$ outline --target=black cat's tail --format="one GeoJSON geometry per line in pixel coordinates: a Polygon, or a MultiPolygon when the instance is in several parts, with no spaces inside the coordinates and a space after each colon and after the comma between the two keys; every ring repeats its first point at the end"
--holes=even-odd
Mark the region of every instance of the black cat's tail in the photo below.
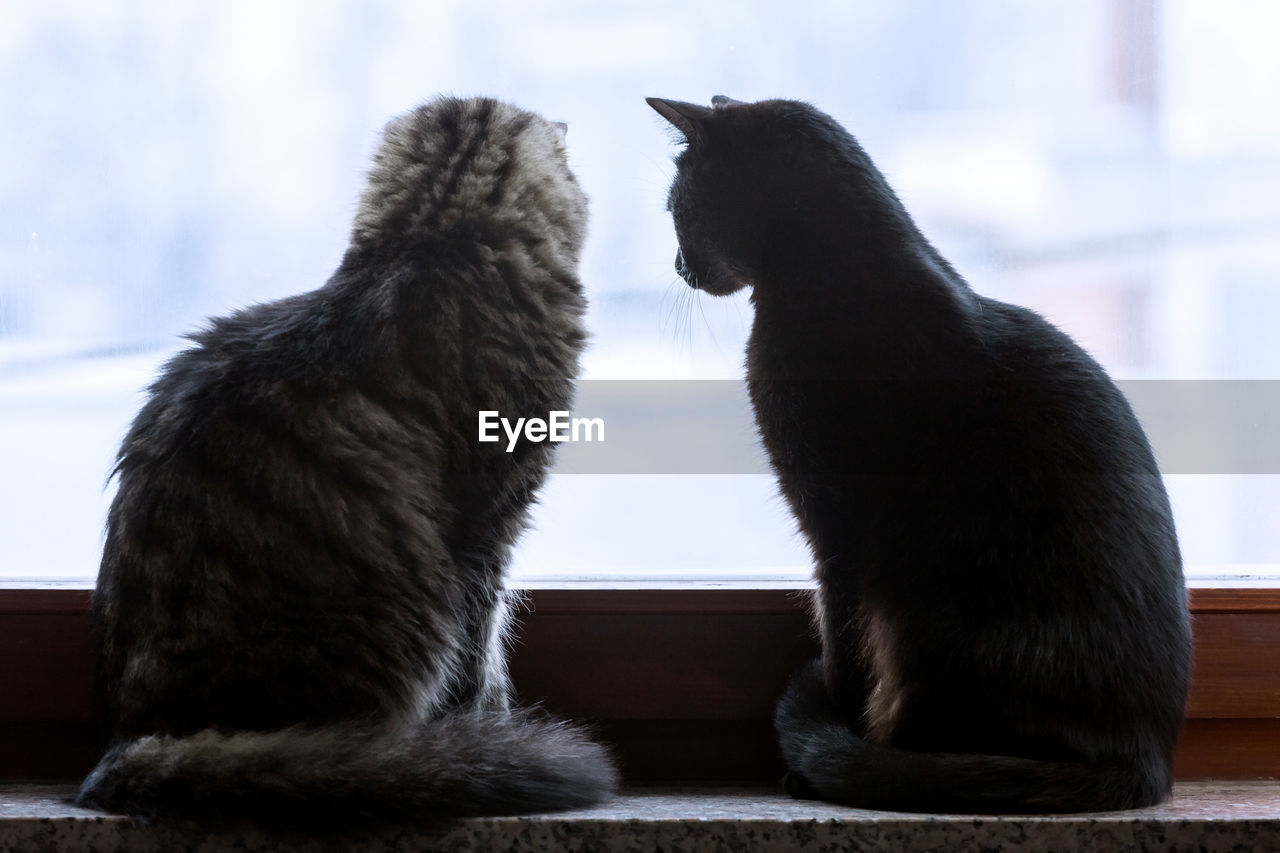
{"type": "Polygon", "coordinates": [[[817,663],[796,674],[778,706],[775,723],[789,771],[786,783],[789,794],[801,798],[820,799],[863,808],[913,812],[980,814],[1018,813],[1022,814],[1108,811],[1152,805],[1163,800],[1171,790],[1168,763],[1115,765],[1044,761],[1010,756],[916,752],[877,745],[860,738],[836,718],[817,663]]]}
{"type": "Polygon", "coordinates": [[[573,725],[530,717],[524,713],[488,712],[451,715],[396,731],[362,730],[353,727],[296,727],[270,732],[222,732],[211,729],[183,737],[152,735],[114,744],[86,779],[75,798],[78,805],[142,817],[248,818],[279,825],[360,824],[376,818],[430,820],[457,816],[517,814],[588,806],[606,800],[617,788],[618,774],[606,751],[573,725]]]}

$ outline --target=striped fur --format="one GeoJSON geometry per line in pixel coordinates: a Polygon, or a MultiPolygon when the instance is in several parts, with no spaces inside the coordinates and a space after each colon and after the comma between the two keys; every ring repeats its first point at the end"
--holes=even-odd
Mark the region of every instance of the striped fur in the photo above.
{"type": "Polygon", "coordinates": [[[567,166],[561,129],[533,114],[493,100],[445,98],[416,109],[387,125],[340,269],[318,290],[219,317],[165,367],[123,442],[94,607],[114,744],[80,791],[79,802],[133,814],[259,814],[265,802],[283,813],[320,816],[343,803],[354,814],[403,816],[517,812],[592,804],[611,793],[616,777],[607,755],[576,729],[511,711],[503,642],[509,608],[502,572],[551,461],[551,445],[525,442],[514,452],[476,440],[478,410],[532,414],[570,408],[582,348],[585,301],[575,272],[586,226],[586,199],[567,166]]]}

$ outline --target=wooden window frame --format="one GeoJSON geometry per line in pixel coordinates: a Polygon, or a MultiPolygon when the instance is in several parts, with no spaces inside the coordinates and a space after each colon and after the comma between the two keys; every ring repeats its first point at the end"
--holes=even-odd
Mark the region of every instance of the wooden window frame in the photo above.
{"type": "MultiPolygon", "coordinates": [[[[618,755],[629,782],[767,783],[779,777],[781,766],[770,723],[773,706],[789,674],[817,652],[802,590],[701,588],[659,589],[541,588],[527,591],[511,648],[511,671],[523,703],[539,703],[550,712],[589,722],[618,755]]],[[[89,589],[0,589],[0,778],[71,779],[85,774],[102,748],[102,728],[96,708],[89,589]]],[[[1248,779],[1280,776],[1280,588],[1194,588],[1189,592],[1195,632],[1195,669],[1185,728],[1176,763],[1178,778],[1248,779]]]]}

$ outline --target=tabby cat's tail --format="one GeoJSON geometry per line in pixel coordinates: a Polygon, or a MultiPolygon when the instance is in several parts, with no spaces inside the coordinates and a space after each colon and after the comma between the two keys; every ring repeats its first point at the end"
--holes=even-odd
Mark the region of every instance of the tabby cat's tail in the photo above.
{"type": "Polygon", "coordinates": [[[794,677],[778,707],[775,722],[782,750],[790,770],[786,782],[789,793],[796,797],[826,800],[863,808],[913,812],[980,814],[1018,813],[1022,814],[1108,811],[1156,804],[1168,796],[1171,778],[1167,761],[1109,765],[1045,761],[1010,756],[916,752],[873,744],[861,738],[835,717],[818,665],[813,664],[794,677]]]}
{"type": "Polygon", "coordinates": [[[153,735],[114,744],[87,778],[75,798],[78,805],[144,817],[251,818],[273,823],[358,823],[376,818],[428,819],[470,815],[515,814],[589,806],[607,799],[617,787],[617,773],[607,753],[576,727],[516,713],[454,714],[393,732],[342,727],[294,727],[272,732],[221,732],[209,729],[184,737],[153,735]]]}

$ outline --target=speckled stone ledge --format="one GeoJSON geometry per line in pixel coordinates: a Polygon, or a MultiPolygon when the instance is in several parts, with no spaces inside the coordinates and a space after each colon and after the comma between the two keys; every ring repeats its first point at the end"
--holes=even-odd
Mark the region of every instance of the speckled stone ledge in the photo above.
{"type": "Polygon", "coordinates": [[[751,789],[633,790],[604,807],[542,816],[461,820],[442,828],[387,827],[360,838],[311,838],[271,833],[251,826],[209,833],[191,825],[148,825],[71,806],[64,801],[69,787],[0,785],[0,853],[84,850],[106,853],[113,851],[287,851],[365,850],[392,853],[403,851],[579,851],[697,853],[704,851],[864,851],[1042,850],[1065,851],[1280,851],[1280,782],[1199,782],[1178,784],[1173,799],[1160,806],[1127,812],[1047,817],[970,817],[889,813],[790,800],[774,792],[751,789]]]}

